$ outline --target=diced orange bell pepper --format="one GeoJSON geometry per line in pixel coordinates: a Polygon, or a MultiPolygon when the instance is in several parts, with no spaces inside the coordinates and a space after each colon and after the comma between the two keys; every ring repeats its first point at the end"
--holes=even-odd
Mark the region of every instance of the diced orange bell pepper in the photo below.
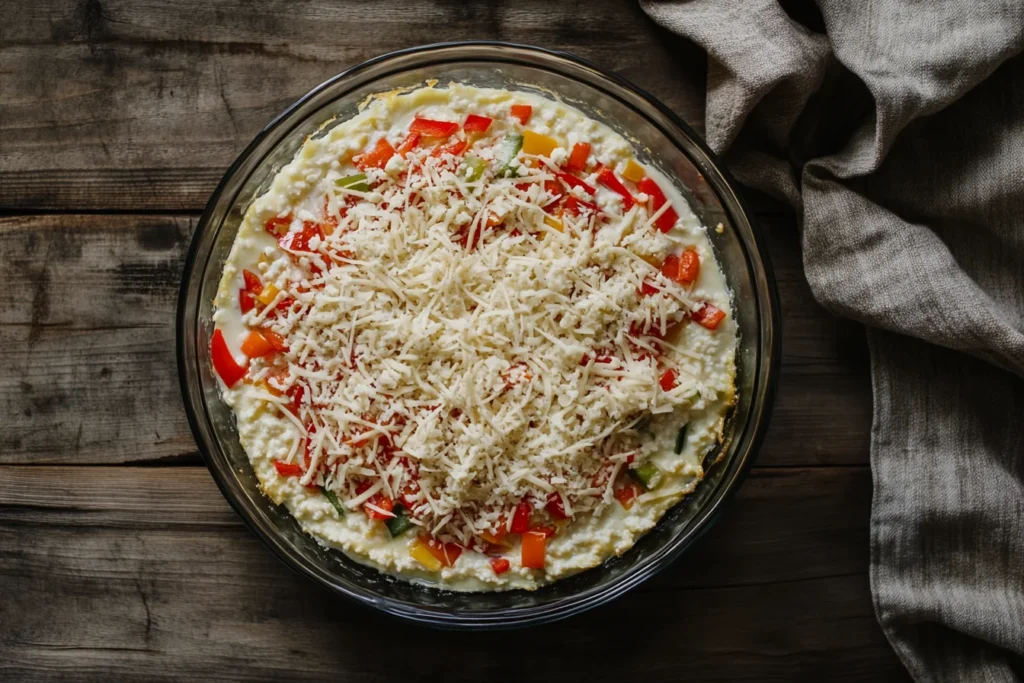
{"type": "Polygon", "coordinates": [[[699,255],[696,250],[692,248],[688,248],[681,254],[677,280],[685,285],[696,281],[699,276],[700,270],[700,260],[699,255]]]}
{"type": "Polygon", "coordinates": [[[522,151],[527,154],[532,154],[542,156],[550,156],[551,152],[559,145],[555,138],[535,132],[531,130],[523,130],[523,140],[522,151]]]}
{"type": "Polygon", "coordinates": [[[445,543],[429,537],[420,537],[420,542],[424,544],[429,551],[443,566],[452,567],[458,559],[463,551],[462,547],[453,543],[445,543]]]}
{"type": "Polygon", "coordinates": [[[585,143],[581,142],[575,144],[565,165],[565,168],[570,171],[579,172],[584,170],[591,151],[591,147],[590,143],[585,143]]]}
{"type": "Polygon", "coordinates": [[[270,330],[265,329],[260,332],[269,344],[272,346],[275,351],[282,352],[288,352],[288,346],[284,339],[279,335],[270,330]]]}
{"type": "Polygon", "coordinates": [[[256,358],[264,356],[274,351],[273,345],[257,330],[252,330],[241,345],[241,351],[250,358],[256,358]]]}
{"type": "Polygon", "coordinates": [[[713,330],[717,329],[726,316],[726,313],[709,303],[704,303],[699,309],[692,314],[692,319],[696,322],[709,330],[713,330]]]}
{"type": "Polygon", "coordinates": [[[377,142],[374,147],[363,154],[352,159],[360,169],[375,168],[384,168],[392,157],[396,152],[394,148],[386,139],[382,137],[377,142]]]}
{"type": "Polygon", "coordinates": [[[636,163],[634,160],[630,159],[622,173],[623,178],[632,182],[637,183],[645,177],[645,172],[642,166],[636,163]]]}
{"type": "Polygon", "coordinates": [[[547,537],[544,533],[536,531],[527,531],[522,538],[522,546],[521,550],[522,554],[521,561],[523,567],[533,569],[543,569],[545,564],[546,546],[546,541],[547,537]]]}
{"type": "Polygon", "coordinates": [[[510,112],[512,117],[517,119],[523,126],[528,122],[532,115],[532,105],[513,104],[510,112]]]}
{"type": "Polygon", "coordinates": [[[630,482],[615,491],[614,495],[625,510],[630,510],[637,496],[642,493],[638,485],[630,482]]]}

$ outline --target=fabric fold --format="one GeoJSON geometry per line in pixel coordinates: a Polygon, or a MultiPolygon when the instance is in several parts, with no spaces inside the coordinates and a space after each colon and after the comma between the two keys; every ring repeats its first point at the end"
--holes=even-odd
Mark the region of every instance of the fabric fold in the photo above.
{"type": "Polygon", "coordinates": [[[789,202],[798,213],[805,271],[816,299],[832,311],[868,324],[875,404],[871,451],[875,489],[872,514],[872,589],[881,626],[913,676],[920,681],[1016,680],[1024,650],[1024,431],[1024,375],[1024,56],[1024,3],[989,0],[818,2],[825,33],[814,32],[794,19],[774,0],[644,0],[640,5],[657,22],[705,48],[709,55],[706,124],[708,141],[742,182],[789,202]]]}

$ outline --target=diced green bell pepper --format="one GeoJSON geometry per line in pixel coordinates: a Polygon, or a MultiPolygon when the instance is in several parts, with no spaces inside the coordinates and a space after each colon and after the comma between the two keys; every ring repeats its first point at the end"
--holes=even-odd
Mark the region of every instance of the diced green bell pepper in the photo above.
{"type": "Polygon", "coordinates": [[[498,175],[506,177],[513,174],[513,170],[510,164],[515,159],[522,148],[523,144],[523,135],[516,133],[510,133],[504,137],[496,154],[495,159],[498,164],[498,175]]]}
{"type": "Polygon", "coordinates": [[[657,487],[662,478],[662,472],[657,466],[652,463],[648,462],[628,471],[629,475],[633,477],[645,490],[651,490],[657,487]]]}
{"type": "Polygon", "coordinates": [[[340,178],[335,181],[335,185],[340,188],[347,189],[355,191],[366,192],[370,189],[367,181],[367,177],[365,173],[360,173],[340,178]]]}
{"type": "Polygon", "coordinates": [[[397,537],[414,526],[405,508],[400,505],[396,505],[392,511],[395,517],[389,519],[385,522],[392,538],[397,537]]]}
{"type": "Polygon", "coordinates": [[[485,170],[486,166],[484,161],[478,157],[470,155],[465,158],[460,170],[460,175],[466,182],[475,182],[481,178],[485,170]]]}
{"type": "Polygon", "coordinates": [[[679,430],[676,437],[674,449],[675,454],[681,454],[684,446],[688,428],[688,424],[684,424],[679,430]]]}
{"type": "Polygon", "coordinates": [[[345,517],[346,512],[334,492],[329,490],[322,486],[318,487],[324,496],[332,505],[339,515],[339,517],[345,517]]]}

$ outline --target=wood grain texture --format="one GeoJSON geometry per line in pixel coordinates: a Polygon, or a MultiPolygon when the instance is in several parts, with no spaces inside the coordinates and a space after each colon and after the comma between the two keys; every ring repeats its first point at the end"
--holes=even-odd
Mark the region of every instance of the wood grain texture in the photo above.
{"type": "Polygon", "coordinates": [[[857,681],[903,680],[898,662],[886,647],[872,612],[866,577],[869,474],[866,468],[787,468],[756,471],[741,490],[728,514],[689,555],[641,588],[607,606],[563,624],[504,634],[445,634],[387,620],[353,604],[332,599],[279,564],[237,520],[206,473],[198,468],[66,467],[7,467],[0,467],[0,624],[0,679],[17,680],[29,674],[58,675],[63,680],[93,680],[102,676],[243,680],[252,678],[352,681],[424,680],[443,671],[448,681],[511,680],[563,681],[569,672],[584,671],[594,681],[655,680],[857,681]],[[644,638],[627,638],[624,629],[642,625],[644,638]],[[620,654],[593,664],[600,647],[620,654]],[[765,518],[777,521],[766,535],[765,518]]]}
{"type": "MultiPolygon", "coordinates": [[[[0,463],[116,463],[195,458],[195,448],[183,411],[176,372],[174,318],[180,275],[195,219],[187,217],[62,215],[0,218],[0,277],[8,286],[8,300],[0,312],[0,341],[6,351],[0,358],[0,410],[9,417],[0,424],[0,463]]],[[[784,311],[784,363],[771,429],[758,461],[763,465],[866,464],[871,410],[863,335],[858,327],[830,316],[813,302],[800,270],[795,231],[788,216],[766,216],[771,220],[772,246],[784,311]]]]}
{"type": "Polygon", "coordinates": [[[704,60],[699,51],[669,36],[646,17],[635,2],[597,0],[574,2],[520,1],[507,3],[409,0],[401,3],[320,0],[298,3],[287,0],[253,3],[242,0],[182,0],[167,3],[130,0],[42,0],[4,4],[4,29],[0,31],[0,189],[0,208],[80,210],[201,210],[223,172],[258,131],[293,101],[321,82],[365,60],[393,50],[431,42],[476,39],[506,40],[572,52],[628,77],[661,98],[689,122],[701,121],[702,101],[699,91],[704,60]]]}

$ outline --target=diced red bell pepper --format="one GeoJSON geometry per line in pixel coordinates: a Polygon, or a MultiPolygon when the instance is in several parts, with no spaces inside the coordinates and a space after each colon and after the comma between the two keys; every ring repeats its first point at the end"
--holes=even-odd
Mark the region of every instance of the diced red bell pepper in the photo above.
{"type": "Polygon", "coordinates": [[[670,391],[677,386],[677,374],[674,369],[669,368],[665,371],[660,378],[659,383],[663,391],[670,391]]]}
{"type": "Polygon", "coordinates": [[[391,519],[395,516],[392,511],[394,506],[394,501],[381,493],[377,493],[364,503],[364,511],[370,519],[381,520],[391,519]],[[374,508],[379,508],[382,512],[374,508]]]}
{"type": "Polygon", "coordinates": [[[261,294],[263,290],[263,285],[258,275],[248,270],[243,270],[243,279],[245,287],[245,290],[255,295],[261,294]]]}
{"type": "Polygon", "coordinates": [[[510,563],[507,559],[501,558],[492,558],[490,561],[492,568],[496,575],[500,575],[509,570],[510,568],[510,563]]]}
{"type": "Polygon", "coordinates": [[[661,292],[661,290],[654,286],[651,282],[645,280],[642,284],[640,292],[641,296],[650,296],[655,295],[661,292]]]}
{"type": "Polygon", "coordinates": [[[526,568],[537,569],[543,569],[545,564],[546,544],[547,537],[544,533],[536,531],[527,531],[522,538],[522,566],[526,568]]]}
{"type": "Polygon", "coordinates": [[[532,508],[528,501],[524,500],[517,505],[514,513],[510,530],[511,533],[524,533],[529,530],[530,518],[532,512],[532,508]]]}
{"type": "Polygon", "coordinates": [[[681,254],[677,280],[685,285],[693,282],[699,277],[700,267],[700,260],[699,255],[696,250],[692,248],[688,248],[681,254]]]}
{"type": "Polygon", "coordinates": [[[252,330],[241,345],[241,350],[247,357],[254,358],[265,356],[274,351],[274,347],[264,337],[258,330],[252,330]]]}
{"type": "Polygon", "coordinates": [[[492,118],[481,116],[474,114],[468,114],[462,128],[467,132],[483,133],[487,131],[492,123],[492,118]]]}
{"type": "Polygon", "coordinates": [[[598,182],[622,197],[624,210],[629,210],[635,204],[635,200],[628,190],[609,168],[602,168],[598,173],[598,182]]]}
{"type": "Polygon", "coordinates": [[[403,156],[414,148],[418,147],[422,136],[417,132],[410,132],[407,136],[400,144],[396,151],[396,153],[403,156]]]}
{"type": "Polygon", "coordinates": [[[270,234],[280,237],[288,231],[292,220],[291,216],[285,217],[275,217],[267,220],[264,226],[265,230],[270,234]]]}
{"type": "Polygon", "coordinates": [[[456,132],[459,128],[459,124],[455,122],[442,121],[416,117],[410,126],[410,132],[419,133],[422,135],[430,137],[447,137],[456,132]]]}
{"type": "Polygon", "coordinates": [[[438,560],[446,567],[452,567],[460,556],[463,551],[462,547],[454,543],[443,543],[431,537],[422,536],[418,539],[429,551],[438,560]]]}
{"type": "Polygon", "coordinates": [[[696,322],[709,330],[713,330],[717,329],[726,316],[726,313],[709,303],[704,303],[699,309],[692,314],[692,319],[696,322]]]}
{"type": "Polygon", "coordinates": [[[561,172],[555,172],[556,177],[570,187],[579,187],[589,194],[593,196],[596,192],[596,188],[577,177],[569,173],[561,172]]]}
{"type": "Polygon", "coordinates": [[[547,538],[553,537],[557,532],[557,528],[552,525],[538,525],[531,528],[529,532],[534,532],[543,534],[547,538]]]}
{"type": "Polygon", "coordinates": [[[256,300],[254,295],[250,292],[244,289],[239,289],[239,305],[241,313],[247,313],[255,307],[256,300]]]}
{"type": "Polygon", "coordinates": [[[567,194],[564,199],[562,204],[564,212],[574,215],[579,215],[581,212],[581,207],[596,213],[600,211],[599,207],[595,204],[581,200],[571,194],[567,194]]]}
{"type": "MultiPolygon", "coordinates": [[[[667,202],[667,198],[655,181],[649,177],[645,177],[638,182],[637,186],[640,191],[651,197],[652,205],[655,213],[667,202]]],[[[674,209],[670,206],[656,221],[656,225],[661,232],[665,233],[669,232],[678,220],[678,215],[674,209]]]]}
{"type": "Polygon", "coordinates": [[[549,513],[554,519],[559,520],[569,519],[565,511],[562,497],[558,492],[553,492],[548,495],[545,506],[549,513]]]}
{"type": "Polygon", "coordinates": [[[670,254],[666,258],[661,267],[660,272],[668,279],[672,281],[678,281],[680,273],[680,257],[674,254],[670,254]]]}
{"type": "Polygon", "coordinates": [[[375,168],[384,168],[392,157],[396,152],[394,148],[386,139],[382,137],[377,142],[374,147],[363,154],[352,159],[360,169],[375,168]]]}
{"type": "Polygon", "coordinates": [[[290,232],[279,239],[279,243],[282,248],[293,251],[302,252],[308,252],[312,251],[310,243],[313,237],[319,237],[322,241],[324,237],[322,229],[319,224],[309,221],[305,221],[301,229],[296,232],[290,232]]]}
{"type": "Polygon", "coordinates": [[[591,151],[591,147],[590,143],[580,142],[575,144],[565,165],[566,170],[578,172],[584,170],[591,151]]]}
{"type": "Polygon", "coordinates": [[[519,121],[522,125],[526,125],[532,115],[532,106],[530,105],[515,104],[511,106],[511,116],[519,121]]]}
{"type": "Polygon", "coordinates": [[[455,156],[461,156],[467,147],[468,145],[467,141],[463,140],[452,143],[451,145],[440,146],[434,149],[431,153],[431,157],[438,157],[445,153],[455,156]]]}
{"type": "Polygon", "coordinates": [[[216,328],[211,339],[211,359],[215,370],[227,387],[231,387],[246,375],[247,367],[238,364],[228,347],[221,331],[216,328]]]}
{"type": "Polygon", "coordinates": [[[631,482],[614,491],[614,496],[620,503],[625,510],[630,510],[635,500],[642,492],[637,484],[631,482]]]}
{"type": "Polygon", "coordinates": [[[292,413],[298,415],[302,404],[305,391],[304,386],[299,384],[295,384],[288,389],[286,393],[290,400],[290,406],[292,413]]]}
{"type": "Polygon", "coordinates": [[[279,460],[274,460],[273,463],[279,475],[285,477],[294,477],[303,475],[304,471],[300,465],[293,463],[286,463],[279,460]]]}

